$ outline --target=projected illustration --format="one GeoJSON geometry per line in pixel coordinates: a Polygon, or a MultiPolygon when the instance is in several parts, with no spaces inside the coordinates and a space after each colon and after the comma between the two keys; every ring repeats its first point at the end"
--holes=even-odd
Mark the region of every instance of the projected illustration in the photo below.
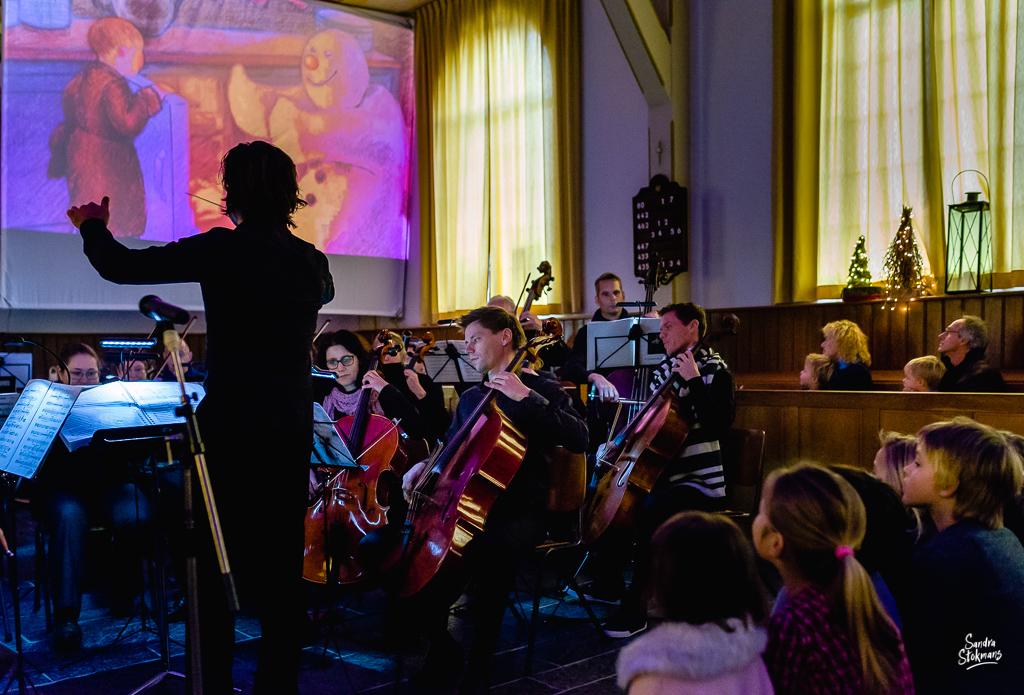
{"type": "Polygon", "coordinates": [[[412,30],[323,5],[290,0],[132,0],[23,0],[6,8],[3,36],[2,190],[0,194],[1,229],[75,233],[64,213],[68,206],[111,196],[111,229],[117,236],[167,242],[228,222],[220,213],[219,158],[238,142],[261,139],[283,148],[296,162],[301,189],[308,205],[296,215],[296,233],[329,254],[405,258],[407,245],[410,144],[413,124],[412,30]]]}

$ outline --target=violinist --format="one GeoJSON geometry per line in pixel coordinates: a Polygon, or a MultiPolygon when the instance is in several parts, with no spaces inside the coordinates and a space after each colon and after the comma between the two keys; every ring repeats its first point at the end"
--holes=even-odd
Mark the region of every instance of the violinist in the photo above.
{"type": "MultiPolygon", "coordinates": [[[[621,607],[606,625],[605,633],[612,638],[630,637],[646,628],[646,609],[642,597],[651,570],[650,539],[660,524],[678,512],[686,510],[717,511],[724,509],[725,497],[724,472],[719,442],[735,418],[734,381],[724,361],[714,350],[704,346],[694,353],[693,349],[706,332],[707,321],[704,309],[692,303],[668,305],[662,312],[660,334],[667,354],[653,374],[651,387],[654,391],[674,374],[679,375],[674,389],[682,400],[683,412],[691,419],[690,430],[680,451],[662,472],[639,514],[632,538],[615,538],[612,533],[601,537],[597,578],[590,592],[594,597],[612,599],[621,595],[621,607]],[[625,592],[622,575],[635,543],[633,582],[625,592]]],[[[597,452],[600,461],[604,447],[597,452]]]]}
{"type": "MultiPolygon", "coordinates": [[[[179,357],[184,371],[184,377],[186,382],[202,382],[206,379],[206,374],[201,365],[195,362],[193,354],[183,337],[178,351],[179,357]]],[[[176,377],[169,359],[169,352],[165,349],[162,356],[163,360],[167,362],[167,364],[156,378],[156,380],[163,381],[175,381],[176,377]]]]}
{"type": "Polygon", "coordinates": [[[335,386],[321,403],[328,416],[333,420],[356,413],[363,388],[372,390],[369,412],[392,419],[397,419],[402,430],[412,438],[427,438],[428,428],[423,418],[409,400],[379,373],[366,371],[369,361],[369,353],[362,338],[348,330],[340,330],[324,336],[318,341],[320,366],[336,375],[335,386]]]}
{"type": "MultiPolygon", "coordinates": [[[[398,390],[414,407],[427,428],[430,442],[435,443],[443,438],[452,421],[445,404],[443,390],[440,384],[435,383],[427,374],[418,372],[407,367],[410,355],[404,349],[393,353],[387,350],[382,356],[380,371],[384,379],[398,390]]],[[[401,345],[403,341],[396,333],[390,333],[394,345],[401,345]]],[[[375,348],[380,346],[375,342],[375,348]]]]}
{"type": "MultiPolygon", "coordinates": [[[[460,323],[464,327],[468,360],[485,375],[485,380],[463,393],[446,440],[451,440],[489,390],[498,391],[494,402],[528,439],[523,463],[505,491],[500,494],[487,517],[483,535],[467,547],[476,569],[475,633],[460,693],[485,692],[490,662],[497,644],[501,622],[514,581],[516,561],[533,550],[545,535],[544,517],[549,484],[549,467],[555,447],[560,445],[573,452],[583,452],[587,445],[587,428],[573,409],[569,397],[556,381],[530,374],[504,371],[526,339],[517,318],[498,308],[482,307],[463,316],[460,323]]],[[[431,643],[423,669],[416,677],[422,685],[439,684],[458,673],[463,661],[461,648],[447,630],[447,605],[441,604],[424,616],[431,643]]],[[[403,479],[403,489],[409,494],[423,468],[423,462],[413,466],[403,479]]]]}

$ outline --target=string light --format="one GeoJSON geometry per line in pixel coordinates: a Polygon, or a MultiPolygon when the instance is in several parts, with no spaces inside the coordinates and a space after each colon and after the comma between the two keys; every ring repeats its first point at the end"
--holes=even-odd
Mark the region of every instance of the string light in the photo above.
{"type": "MultiPolygon", "coordinates": [[[[902,214],[899,228],[885,255],[883,266],[883,274],[885,278],[885,302],[883,306],[893,310],[902,302],[908,302],[927,293],[928,284],[922,273],[923,258],[917,244],[911,221],[913,215],[911,206],[903,206],[902,214]]],[[[904,312],[909,307],[904,306],[904,312]]]]}

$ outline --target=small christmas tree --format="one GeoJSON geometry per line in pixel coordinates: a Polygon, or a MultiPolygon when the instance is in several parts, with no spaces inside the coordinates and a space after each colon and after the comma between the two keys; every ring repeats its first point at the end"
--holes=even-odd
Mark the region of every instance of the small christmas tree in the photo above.
{"type": "Polygon", "coordinates": [[[848,272],[847,287],[861,287],[870,286],[872,279],[871,274],[868,268],[868,257],[866,251],[866,243],[865,236],[861,235],[858,240],[851,258],[848,272]]]}
{"type": "Polygon", "coordinates": [[[895,237],[889,246],[884,259],[883,271],[887,301],[896,301],[910,299],[924,295],[926,291],[926,285],[923,275],[923,258],[917,245],[911,221],[913,216],[911,207],[904,205],[900,223],[895,237]]]}

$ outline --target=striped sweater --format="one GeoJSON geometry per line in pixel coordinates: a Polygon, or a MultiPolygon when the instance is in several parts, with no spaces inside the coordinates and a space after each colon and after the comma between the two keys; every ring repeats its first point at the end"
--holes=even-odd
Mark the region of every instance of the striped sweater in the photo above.
{"type": "MultiPolygon", "coordinates": [[[[732,424],[735,414],[734,382],[726,364],[715,351],[704,347],[693,355],[702,377],[678,382],[675,387],[691,417],[691,429],[682,448],[675,459],[663,473],[658,485],[685,485],[693,487],[708,497],[720,498],[725,496],[725,480],[719,439],[732,424]]],[[[666,357],[653,372],[651,388],[655,390],[669,378],[675,358],[666,357]]]]}

